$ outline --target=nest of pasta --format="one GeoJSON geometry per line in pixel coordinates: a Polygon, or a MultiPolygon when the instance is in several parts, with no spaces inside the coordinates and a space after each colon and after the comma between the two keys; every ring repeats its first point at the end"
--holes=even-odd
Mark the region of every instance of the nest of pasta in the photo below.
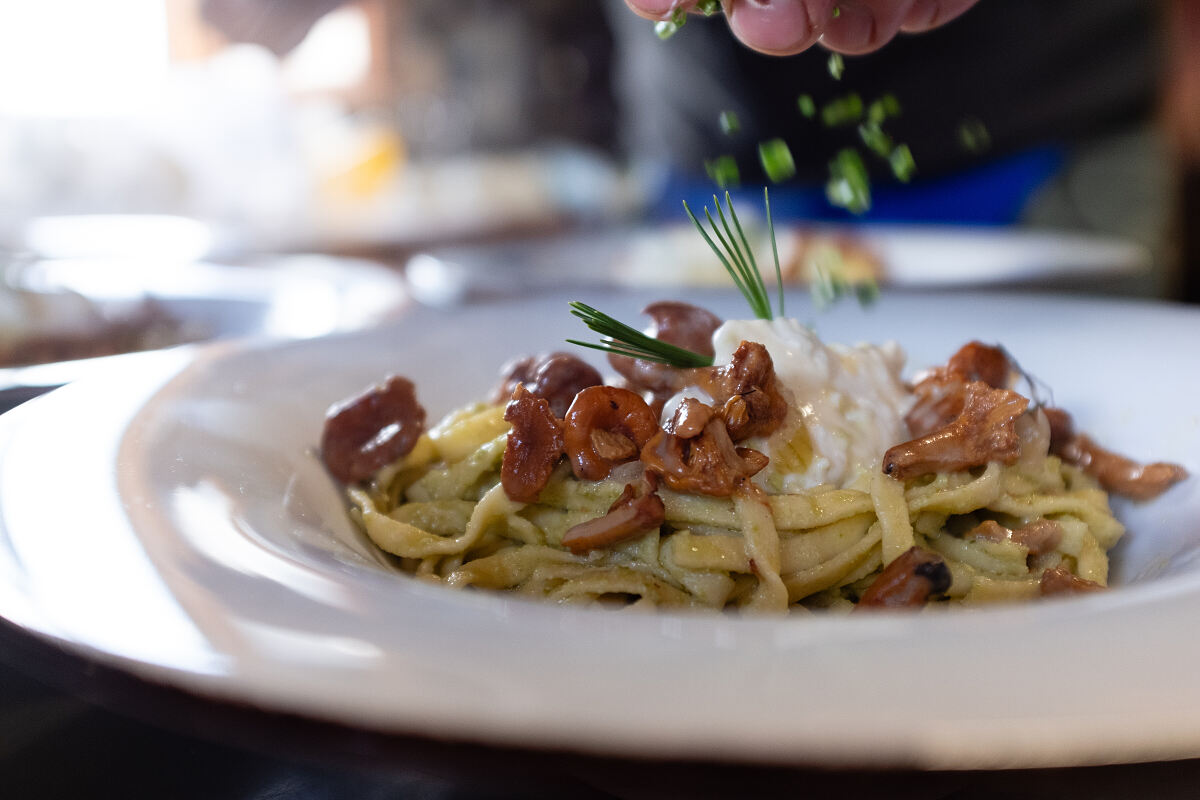
{"type": "MultiPolygon", "coordinates": [[[[428,431],[411,382],[399,377],[331,409],[321,447],[328,466],[347,486],[353,517],[372,541],[414,576],[454,587],[503,591],[565,603],[601,603],[621,606],[785,611],[1023,600],[1049,594],[1102,590],[1108,583],[1108,552],[1125,532],[1110,510],[1108,491],[1150,498],[1186,475],[1180,467],[1164,464],[1140,465],[1105,450],[1072,429],[1069,417],[1014,390],[1020,373],[1003,350],[973,342],[905,389],[907,440],[892,443],[873,464],[841,482],[782,488],[767,465],[797,454],[778,445],[803,433],[803,400],[776,377],[770,353],[760,344],[744,340],[726,364],[689,369],[615,361],[624,385],[607,387],[593,368],[566,354],[521,360],[507,368],[495,399],[456,410],[428,431]]],[[[716,318],[689,329],[690,345],[700,350],[711,337],[716,318]]],[[[662,325],[657,335],[688,327],[662,325]]]]}

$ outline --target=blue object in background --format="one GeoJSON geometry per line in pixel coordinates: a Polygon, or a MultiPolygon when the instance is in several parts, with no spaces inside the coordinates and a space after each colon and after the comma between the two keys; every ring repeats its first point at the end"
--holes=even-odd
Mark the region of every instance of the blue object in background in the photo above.
{"type": "MultiPolygon", "coordinates": [[[[1016,223],[1032,194],[1057,173],[1065,162],[1065,150],[1057,146],[1045,146],[993,160],[966,172],[924,180],[918,177],[908,184],[872,182],[872,207],[864,214],[856,215],[827,203],[824,185],[779,184],[771,186],[772,214],[778,220],[803,220],[845,222],[944,224],[957,225],[1007,225],[1016,223]]],[[[682,216],[681,199],[697,210],[711,204],[715,186],[709,179],[673,172],[668,177],[658,198],[651,205],[652,215],[661,220],[677,220],[682,216]]],[[[744,186],[730,191],[735,203],[747,207],[761,205],[761,187],[744,186]]]]}

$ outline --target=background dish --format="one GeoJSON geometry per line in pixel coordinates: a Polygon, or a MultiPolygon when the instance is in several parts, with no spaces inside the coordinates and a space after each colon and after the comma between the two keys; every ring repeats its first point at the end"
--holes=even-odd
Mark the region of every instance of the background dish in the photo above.
{"type": "MultiPolygon", "coordinates": [[[[127,360],[101,379],[73,384],[0,418],[0,613],[17,625],[135,674],[205,694],[372,728],[494,744],[572,749],[601,754],[794,764],[968,768],[1082,764],[1200,756],[1200,722],[1185,711],[1200,702],[1192,668],[1200,649],[1187,634],[1200,604],[1199,544],[1191,528],[1200,500],[1194,478],[1148,506],[1117,509],[1133,532],[1116,552],[1115,579],[1130,585],[1101,596],[1015,608],[911,616],[757,619],[704,615],[635,615],[557,608],[478,593],[455,593],[393,575],[345,518],[341,496],[311,452],[325,405],[393,371],[411,375],[433,416],[489,389],[499,364],[517,352],[552,348],[579,329],[559,295],[453,313],[419,308],[391,327],[332,338],[282,344],[158,352],[127,360]],[[71,509],[62,509],[63,476],[69,478],[71,509]]],[[[970,337],[1000,341],[1057,391],[1054,398],[1106,444],[1136,456],[1179,461],[1195,473],[1200,420],[1191,404],[1196,379],[1180,368],[1200,328],[1200,316],[1167,306],[998,295],[888,296],[869,314],[847,305],[818,318],[795,296],[790,308],[831,340],[901,339],[914,365],[937,363],[970,337]]],[[[629,319],[650,296],[590,293],[583,300],[629,319]]],[[[743,313],[742,301],[725,292],[689,296],[723,315],[743,313]]]]}
{"type": "Polygon", "coordinates": [[[0,348],[21,352],[23,340],[48,337],[58,342],[56,358],[75,357],[68,361],[0,368],[0,410],[28,397],[88,374],[105,374],[111,367],[111,355],[83,358],[92,353],[157,348],[192,341],[238,337],[300,338],[361,329],[398,315],[409,301],[401,274],[373,262],[314,255],[261,258],[238,265],[150,258],[59,258],[11,264],[0,287],[0,300],[14,300],[25,311],[0,318],[0,348]],[[127,333],[121,341],[104,339],[111,323],[117,323],[127,333]],[[145,317],[152,327],[142,330],[137,323],[145,317]]]}
{"type": "MultiPolygon", "coordinates": [[[[838,249],[846,259],[876,272],[882,286],[911,290],[1019,287],[1128,291],[1147,276],[1152,261],[1148,249],[1134,242],[1116,237],[1074,233],[959,226],[878,225],[807,225],[777,229],[782,261],[786,267],[797,247],[838,249]]],[[[728,286],[728,277],[694,228],[686,222],[672,225],[630,227],[493,244],[450,246],[432,249],[412,259],[407,273],[415,296],[427,303],[456,302],[466,297],[520,297],[533,290],[570,285],[596,287],[629,287],[728,286]]],[[[761,220],[746,223],[757,252],[771,252],[761,220]]]]}

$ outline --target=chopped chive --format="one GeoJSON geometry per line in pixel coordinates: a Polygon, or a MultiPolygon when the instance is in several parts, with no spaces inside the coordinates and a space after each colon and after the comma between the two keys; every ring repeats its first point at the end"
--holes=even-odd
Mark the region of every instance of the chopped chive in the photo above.
{"type": "Polygon", "coordinates": [[[869,279],[860,283],[854,285],[855,294],[860,306],[866,307],[871,305],[878,300],[880,294],[880,290],[876,280],[869,279]]]}
{"type": "Polygon", "coordinates": [[[830,75],[836,80],[841,80],[844,72],[844,58],[840,53],[832,52],[829,56],[827,64],[830,75]]]}
{"type": "Polygon", "coordinates": [[[990,148],[991,142],[990,133],[982,121],[974,117],[970,117],[960,123],[958,129],[958,138],[964,149],[973,153],[980,153],[990,148]]]}
{"type": "Polygon", "coordinates": [[[893,150],[893,142],[890,136],[884,131],[879,123],[874,121],[862,122],[858,127],[858,135],[866,147],[883,158],[889,158],[893,150]]]}
{"type": "Polygon", "coordinates": [[[722,10],[722,6],[720,0],[701,0],[696,4],[696,9],[706,17],[714,15],[722,10]]]}
{"type": "Polygon", "coordinates": [[[703,367],[712,365],[711,358],[649,336],[581,302],[573,301],[569,303],[572,315],[581,319],[592,330],[602,336],[600,343],[592,343],[571,339],[565,340],[569,343],[614,354],[681,367],[703,367]]]}
{"type": "Polygon", "coordinates": [[[916,169],[916,165],[910,150],[906,144],[901,144],[896,146],[889,157],[889,161],[893,172],[897,179],[905,183],[909,182],[916,169]]]}
{"type": "Polygon", "coordinates": [[[800,112],[803,116],[810,119],[814,117],[816,112],[815,102],[811,96],[807,94],[801,94],[797,99],[797,105],[800,112]]]}
{"type": "Polygon", "coordinates": [[[660,39],[665,40],[670,38],[676,34],[685,24],[687,20],[687,13],[681,8],[675,8],[668,19],[656,22],[654,28],[655,32],[660,39]]]}
{"type": "Polygon", "coordinates": [[[855,92],[833,100],[821,108],[821,116],[823,124],[828,127],[842,126],[852,124],[860,120],[863,113],[863,103],[861,97],[855,92]]]}
{"type": "Polygon", "coordinates": [[[860,214],[870,209],[871,199],[869,181],[866,169],[858,150],[851,148],[845,148],[840,151],[830,163],[829,168],[830,178],[826,185],[826,196],[831,205],[844,208],[856,214],[860,214]]]}
{"type": "Polygon", "coordinates": [[[732,135],[738,132],[740,128],[740,120],[735,112],[726,110],[721,112],[719,116],[719,124],[723,133],[727,135],[732,135]]]}
{"type": "Polygon", "coordinates": [[[713,159],[705,160],[704,165],[707,174],[719,188],[723,189],[730,186],[737,186],[740,182],[740,174],[738,166],[733,156],[729,155],[723,155],[713,159]]]}
{"type": "Polygon", "coordinates": [[[901,113],[901,108],[898,100],[894,94],[888,93],[875,100],[868,106],[867,113],[868,119],[872,122],[881,123],[890,117],[898,117],[901,113]]]}
{"type": "Polygon", "coordinates": [[[833,19],[839,18],[841,14],[840,6],[834,6],[832,13],[833,19]]]}
{"type": "Polygon", "coordinates": [[[780,317],[785,317],[783,279],[777,244],[770,205],[768,188],[764,185],[764,204],[769,235],[771,243],[776,274],[780,317]]]}
{"type": "Polygon", "coordinates": [[[787,180],[793,177],[796,172],[795,162],[788,146],[782,139],[776,138],[759,144],[758,151],[760,161],[768,178],[775,183],[787,180]]]}

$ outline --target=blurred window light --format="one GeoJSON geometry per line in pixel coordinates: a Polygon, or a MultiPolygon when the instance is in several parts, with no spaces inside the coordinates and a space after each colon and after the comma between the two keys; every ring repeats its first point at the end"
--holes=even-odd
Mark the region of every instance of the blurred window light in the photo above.
{"type": "Polygon", "coordinates": [[[285,81],[289,89],[296,92],[317,92],[347,89],[358,86],[368,78],[371,64],[371,39],[369,18],[362,8],[353,6],[340,9],[329,14],[316,23],[300,45],[283,62],[283,72],[285,81]]]}
{"type": "Polygon", "coordinates": [[[161,0],[38,0],[34,2],[0,2],[0,74],[7,78],[0,82],[0,115],[51,117],[105,116],[127,113],[145,107],[159,93],[166,76],[169,58],[165,3],[161,0]]]}

